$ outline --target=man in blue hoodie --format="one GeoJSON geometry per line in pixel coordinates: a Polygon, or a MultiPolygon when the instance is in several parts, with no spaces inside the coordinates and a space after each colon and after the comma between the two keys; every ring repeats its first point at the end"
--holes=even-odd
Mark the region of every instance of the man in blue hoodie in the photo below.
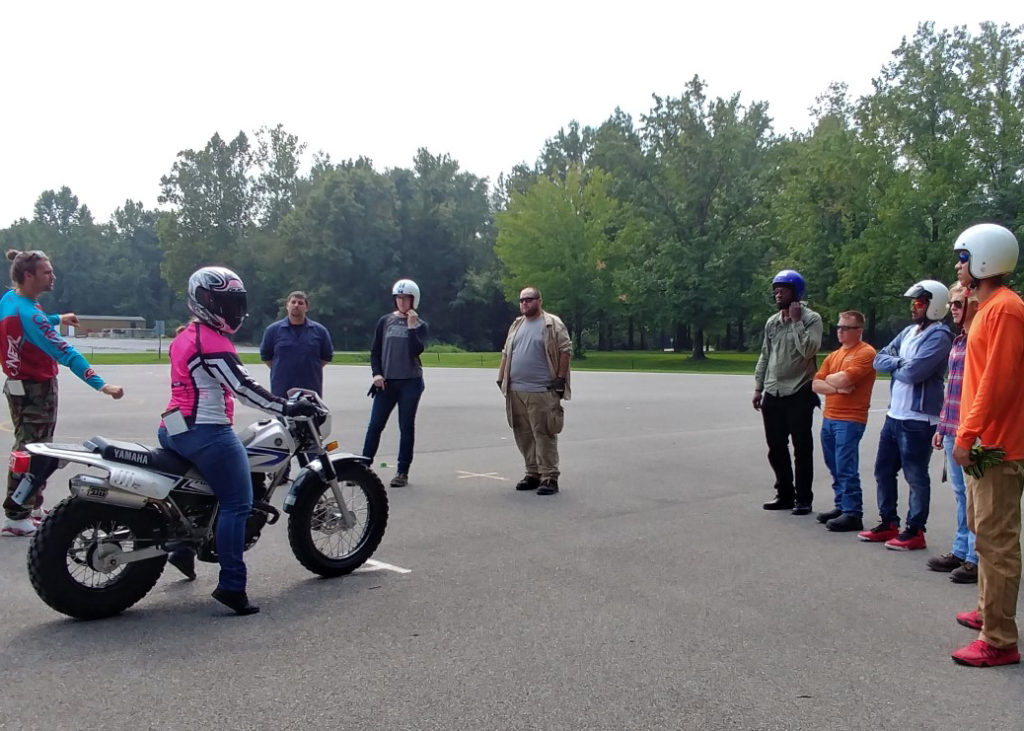
{"type": "Polygon", "coordinates": [[[951,329],[941,322],[948,309],[949,293],[945,285],[933,280],[923,280],[910,287],[904,295],[911,299],[912,324],[899,333],[888,345],[879,351],[874,361],[875,371],[891,374],[891,394],[890,403],[880,437],[874,470],[877,500],[881,521],[877,527],[857,534],[862,541],[885,542],[885,547],[894,550],[917,550],[926,548],[924,533],[930,505],[930,481],[928,466],[932,451],[931,446],[943,400],[943,382],[953,338],[951,329]],[[901,468],[910,487],[906,525],[901,532],[897,510],[898,475],[901,468]]]}

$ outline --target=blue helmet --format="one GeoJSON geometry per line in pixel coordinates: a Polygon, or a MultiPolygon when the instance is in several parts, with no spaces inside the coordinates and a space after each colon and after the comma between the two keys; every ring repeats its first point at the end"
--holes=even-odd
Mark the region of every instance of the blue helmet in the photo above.
{"type": "Polygon", "coordinates": [[[804,279],[796,270],[786,269],[778,272],[772,280],[772,285],[787,285],[793,287],[796,300],[803,300],[806,287],[804,279]]]}

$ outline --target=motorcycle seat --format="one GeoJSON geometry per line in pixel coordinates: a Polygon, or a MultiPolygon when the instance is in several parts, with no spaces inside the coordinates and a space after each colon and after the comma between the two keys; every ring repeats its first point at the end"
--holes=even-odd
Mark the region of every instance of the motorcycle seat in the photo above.
{"type": "Polygon", "coordinates": [[[184,475],[193,469],[193,465],[175,452],[161,448],[155,448],[132,442],[109,440],[103,437],[95,436],[87,441],[93,448],[93,452],[99,454],[105,459],[116,462],[137,466],[167,474],[184,475]]]}

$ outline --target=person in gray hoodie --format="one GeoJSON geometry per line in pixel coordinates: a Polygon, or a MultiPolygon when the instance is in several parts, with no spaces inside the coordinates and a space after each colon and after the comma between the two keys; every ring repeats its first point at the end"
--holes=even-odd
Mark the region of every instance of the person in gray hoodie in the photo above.
{"type": "Polygon", "coordinates": [[[949,293],[945,285],[935,280],[923,280],[910,287],[903,296],[910,297],[912,322],[875,356],[874,367],[880,373],[890,373],[891,398],[879,441],[874,470],[877,500],[881,521],[879,525],[858,535],[862,541],[885,543],[886,548],[894,550],[917,550],[927,548],[924,534],[930,506],[930,481],[928,466],[932,451],[931,444],[944,398],[943,383],[953,338],[951,329],[940,321],[948,311],[949,293]],[[901,468],[910,488],[906,524],[901,531],[897,509],[899,472],[901,468]]]}

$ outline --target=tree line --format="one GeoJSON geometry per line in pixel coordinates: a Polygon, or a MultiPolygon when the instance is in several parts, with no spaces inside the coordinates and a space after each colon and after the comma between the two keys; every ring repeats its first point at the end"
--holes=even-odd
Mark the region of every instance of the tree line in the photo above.
{"type": "Polygon", "coordinates": [[[282,316],[283,295],[295,288],[309,292],[312,316],[330,328],[339,349],[366,349],[375,320],[390,306],[389,287],[399,277],[415,278],[423,292],[421,308],[436,339],[471,350],[499,349],[520,288],[530,283],[542,289],[546,308],[563,316],[577,350],[672,347],[702,358],[708,347],[744,349],[759,341],[761,325],[771,310],[770,277],[779,268],[796,268],[807,278],[809,304],[832,320],[840,310],[860,309],[868,316],[867,339],[880,344],[909,319],[902,292],[919,279],[953,280],[951,244],[960,230],[980,221],[998,222],[1022,234],[1024,197],[1024,45],[1021,27],[984,23],[973,33],[964,26],[942,31],[922,22],[881,69],[870,93],[855,99],[839,81],[816,100],[810,129],[781,134],[774,130],[768,102],[709,96],[703,79],[691,78],[678,97],[653,97],[651,109],[636,120],[618,109],[596,128],[571,122],[545,142],[534,165],[518,165],[491,185],[447,156],[420,149],[409,167],[378,171],[368,157],[334,163],[326,153],[314,153],[308,173],[300,169],[306,145],[279,125],[227,140],[215,133],[202,150],[182,150],[160,182],[159,211],[129,200],[101,225],[69,189],[42,192],[31,217],[0,231],[4,248],[43,249],[54,259],[59,279],[48,308],[181,321],[187,317],[182,294],[189,273],[202,264],[224,264],[240,273],[250,293],[250,315],[238,338],[254,342],[269,322],[282,316]]]}

